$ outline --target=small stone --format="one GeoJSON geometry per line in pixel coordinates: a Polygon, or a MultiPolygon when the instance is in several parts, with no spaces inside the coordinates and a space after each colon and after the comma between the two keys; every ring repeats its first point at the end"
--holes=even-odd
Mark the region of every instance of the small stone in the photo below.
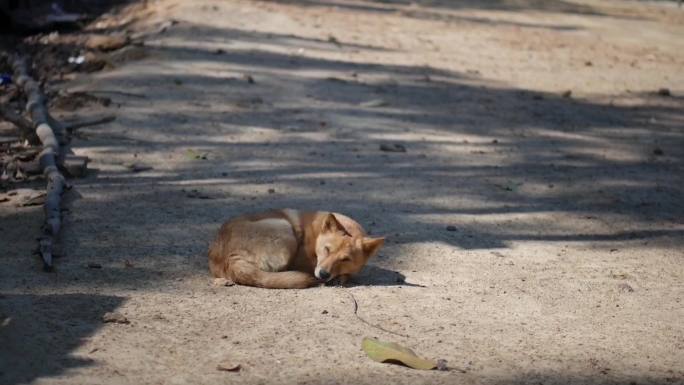
{"type": "Polygon", "coordinates": [[[457,228],[456,227],[452,225],[448,225],[446,228],[446,230],[452,232],[457,231],[457,228]]]}
{"type": "Polygon", "coordinates": [[[442,371],[448,371],[449,369],[447,365],[447,361],[443,359],[438,359],[437,362],[437,370],[442,371]]]}
{"type": "Polygon", "coordinates": [[[273,194],[277,191],[273,188],[269,188],[268,191],[269,194],[273,194]]]}
{"type": "Polygon", "coordinates": [[[337,38],[335,36],[331,35],[328,36],[328,40],[331,44],[332,43],[336,45],[339,46],[341,45],[337,38]]]}
{"type": "Polygon", "coordinates": [[[657,92],[658,95],[661,96],[668,97],[672,96],[670,89],[666,88],[660,88],[657,92]]]}
{"type": "Polygon", "coordinates": [[[104,314],[102,318],[103,322],[108,323],[129,324],[130,322],[123,314],[115,312],[108,312],[104,314]]]}
{"type": "Polygon", "coordinates": [[[567,90],[563,92],[562,91],[561,96],[564,98],[570,98],[572,96],[572,92],[571,90],[567,90]]]}
{"type": "Polygon", "coordinates": [[[218,364],[217,366],[217,370],[222,371],[236,372],[240,370],[241,369],[241,365],[240,364],[236,364],[232,362],[228,361],[224,361],[224,362],[218,364]]]}
{"type": "Polygon", "coordinates": [[[625,292],[634,292],[634,290],[629,284],[625,283],[621,283],[618,285],[618,289],[625,292]]]}
{"type": "Polygon", "coordinates": [[[328,314],[328,311],[327,310],[323,310],[321,313],[322,314],[328,314]]]}

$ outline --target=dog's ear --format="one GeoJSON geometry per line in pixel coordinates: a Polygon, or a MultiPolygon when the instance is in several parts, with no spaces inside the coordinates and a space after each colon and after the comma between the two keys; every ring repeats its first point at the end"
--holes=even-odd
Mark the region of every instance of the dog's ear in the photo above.
{"type": "Polygon", "coordinates": [[[341,232],[346,235],[349,235],[345,228],[341,224],[334,215],[335,214],[330,213],[326,218],[323,225],[323,233],[341,232]]]}
{"type": "Polygon", "coordinates": [[[367,259],[375,255],[380,249],[384,245],[385,237],[374,238],[368,237],[364,237],[362,241],[362,246],[363,252],[366,258],[367,259]]]}

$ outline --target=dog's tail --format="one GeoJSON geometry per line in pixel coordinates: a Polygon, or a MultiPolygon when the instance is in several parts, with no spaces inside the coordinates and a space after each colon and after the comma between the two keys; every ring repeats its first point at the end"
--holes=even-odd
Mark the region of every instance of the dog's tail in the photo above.
{"type": "Polygon", "coordinates": [[[312,275],[298,271],[270,272],[260,270],[255,264],[248,261],[239,253],[234,252],[229,255],[224,256],[221,251],[222,247],[221,242],[217,240],[211,246],[209,250],[209,265],[211,273],[214,277],[221,277],[232,280],[233,282],[244,285],[266,288],[281,289],[288,289],[305,288],[314,286],[320,282],[312,275]]]}
{"type": "Polygon", "coordinates": [[[235,282],[240,284],[265,288],[280,289],[300,289],[314,286],[320,282],[312,275],[303,272],[297,271],[269,272],[261,270],[252,263],[239,259],[232,259],[230,269],[230,278],[235,282]]]}

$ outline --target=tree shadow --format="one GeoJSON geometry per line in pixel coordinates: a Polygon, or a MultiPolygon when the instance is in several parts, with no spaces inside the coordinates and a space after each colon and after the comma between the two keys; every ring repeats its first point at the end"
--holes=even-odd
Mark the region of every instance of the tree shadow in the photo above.
{"type": "Polygon", "coordinates": [[[647,374],[639,375],[629,375],[618,373],[609,373],[610,369],[607,370],[599,368],[595,368],[596,374],[558,374],[534,373],[518,375],[509,379],[505,379],[493,382],[494,384],[501,385],[541,384],[548,385],[574,384],[597,385],[621,385],[625,384],[634,385],[667,385],[680,383],[684,380],[683,373],[674,373],[670,376],[654,377],[647,374]]]}
{"type": "Polygon", "coordinates": [[[527,11],[552,14],[598,17],[608,17],[622,19],[642,19],[646,17],[627,15],[611,12],[586,4],[564,0],[558,1],[530,0],[519,1],[513,0],[499,0],[487,1],[465,0],[370,0],[360,1],[338,0],[329,1],[325,0],[260,0],[261,2],[287,4],[303,7],[313,7],[340,11],[361,12],[374,14],[395,14],[399,13],[404,16],[421,20],[437,20],[454,23],[467,22],[491,25],[502,25],[563,31],[570,31],[580,29],[573,26],[560,26],[537,23],[514,22],[490,19],[485,17],[462,16],[456,12],[469,10],[484,11],[501,11],[509,13],[527,11]]]}
{"type": "MultiPolygon", "coordinates": [[[[610,250],[617,246],[643,247],[660,242],[666,249],[679,250],[684,244],[684,203],[681,199],[684,190],[684,99],[632,94],[628,104],[617,98],[574,99],[558,94],[517,89],[467,73],[421,66],[348,61],[315,56],[340,50],[383,51],[378,47],[285,34],[270,34],[181,23],[166,33],[177,45],[152,44],[152,60],[160,60],[154,71],[140,71],[136,64],[105,74],[107,88],[147,95],[146,99],[111,96],[131,110],[107,125],[83,129],[73,148],[98,154],[98,172],[73,182],[80,197],[67,205],[62,235],[63,257],[57,261],[55,280],[39,272],[39,262],[29,266],[34,240],[25,229],[38,229],[42,220],[38,209],[29,218],[19,209],[1,217],[0,245],[12,245],[2,256],[5,268],[0,269],[0,290],[12,291],[25,286],[24,278],[44,290],[165,289],[184,279],[208,277],[206,249],[220,224],[231,216],[277,207],[330,210],[346,213],[364,225],[371,234],[387,236],[386,248],[351,283],[358,285],[388,286],[420,286],[406,280],[406,261],[416,258],[412,245],[442,245],[462,251],[504,249],[524,240],[553,245],[589,242],[598,249],[610,250]],[[157,160],[152,170],[135,173],[125,165],[130,162],[144,163],[158,154],[184,160],[170,168],[157,160]],[[407,152],[382,152],[380,144],[402,144],[407,152]],[[260,49],[231,49],[231,42],[259,43],[260,49]]],[[[1,383],[15,384],[61,373],[68,369],[93,365],[97,362],[72,353],[99,329],[102,314],[121,305],[123,297],[78,294],[60,295],[7,295],[0,298],[1,322],[11,316],[9,324],[0,328],[1,383]]],[[[510,376],[499,383],[663,384],[681,381],[681,376],[672,378],[626,377],[616,380],[603,374],[580,376],[553,373],[510,376]]],[[[435,8],[464,6],[516,10],[508,1],[485,2],[434,2],[435,8]]],[[[519,2],[540,7],[559,7],[567,2],[519,2]]],[[[394,3],[364,2],[364,6],[385,9],[394,3]]],[[[581,14],[592,9],[556,10],[581,14]]]]}
{"type": "Polygon", "coordinates": [[[86,366],[97,365],[96,361],[82,354],[74,355],[74,350],[83,345],[103,324],[102,318],[103,314],[114,310],[123,302],[123,298],[115,296],[76,294],[43,295],[25,294],[1,294],[0,299],[0,361],[0,382],[9,385],[30,382],[42,377],[59,375],[68,370],[86,366]]]}
{"type": "MultiPolygon", "coordinates": [[[[681,239],[680,219],[684,214],[681,200],[683,144],[681,99],[646,95],[623,96],[639,100],[621,104],[620,100],[578,99],[551,93],[517,89],[470,74],[428,67],[344,61],[315,55],[335,48],[337,44],[305,37],[254,32],[180,23],[159,39],[173,38],[173,45],[151,41],[152,57],[161,60],[156,72],[127,70],[106,74],[112,89],[147,95],[145,99],[113,96],[138,111],[105,126],[83,129],[75,146],[107,156],[124,153],[143,154],[164,151],[187,160],[176,168],[133,173],[121,163],[75,183],[78,189],[103,188],[120,192],[117,198],[84,199],[75,204],[79,223],[101,223],[105,236],[72,233],[67,221],[64,231],[74,268],[91,259],[120,272],[91,274],[90,279],[113,285],[128,282],[115,277],[153,278],[163,269],[199,273],[205,270],[206,247],[220,223],[233,215],[276,207],[333,210],[352,215],[374,233],[387,236],[388,261],[382,267],[391,267],[406,245],[429,242],[443,243],[466,250],[505,248],[517,241],[598,242],[608,248],[625,241],[653,242],[661,238],[681,239]],[[215,49],[233,41],[259,44],[260,49],[215,49]],[[382,143],[401,143],[407,152],[393,153],[379,150],[382,143]],[[562,213],[578,223],[562,223],[547,218],[554,213],[562,213]],[[137,273],[123,269],[123,259],[139,260],[137,273]],[[104,219],[98,213],[101,205],[121,208],[104,219]],[[257,132],[263,139],[239,140],[243,134],[257,132]],[[179,207],[168,208],[165,199],[183,202],[179,207]],[[618,219],[627,224],[612,229],[610,223],[618,219]],[[187,156],[206,152],[205,160],[187,156]],[[315,53],[299,54],[302,45],[315,53]]],[[[376,50],[371,46],[352,46],[348,49],[376,50]]]]}
{"type": "MultiPolygon", "coordinates": [[[[371,263],[371,264],[365,266],[359,274],[352,276],[344,286],[350,287],[361,286],[396,286],[419,287],[425,287],[425,286],[408,282],[406,282],[406,276],[398,271],[388,269],[375,265],[371,263]]],[[[332,283],[333,285],[337,285],[337,283],[332,283]]]]}

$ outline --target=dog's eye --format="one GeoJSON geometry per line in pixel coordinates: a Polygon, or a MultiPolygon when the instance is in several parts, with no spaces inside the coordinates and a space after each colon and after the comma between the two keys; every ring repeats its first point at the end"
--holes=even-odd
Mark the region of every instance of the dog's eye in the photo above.
{"type": "Polygon", "coordinates": [[[341,260],[342,262],[346,262],[351,261],[351,257],[347,256],[343,257],[341,260]]]}
{"type": "Polygon", "coordinates": [[[325,246],[324,249],[325,254],[327,257],[330,253],[330,248],[327,246],[325,246]]]}

